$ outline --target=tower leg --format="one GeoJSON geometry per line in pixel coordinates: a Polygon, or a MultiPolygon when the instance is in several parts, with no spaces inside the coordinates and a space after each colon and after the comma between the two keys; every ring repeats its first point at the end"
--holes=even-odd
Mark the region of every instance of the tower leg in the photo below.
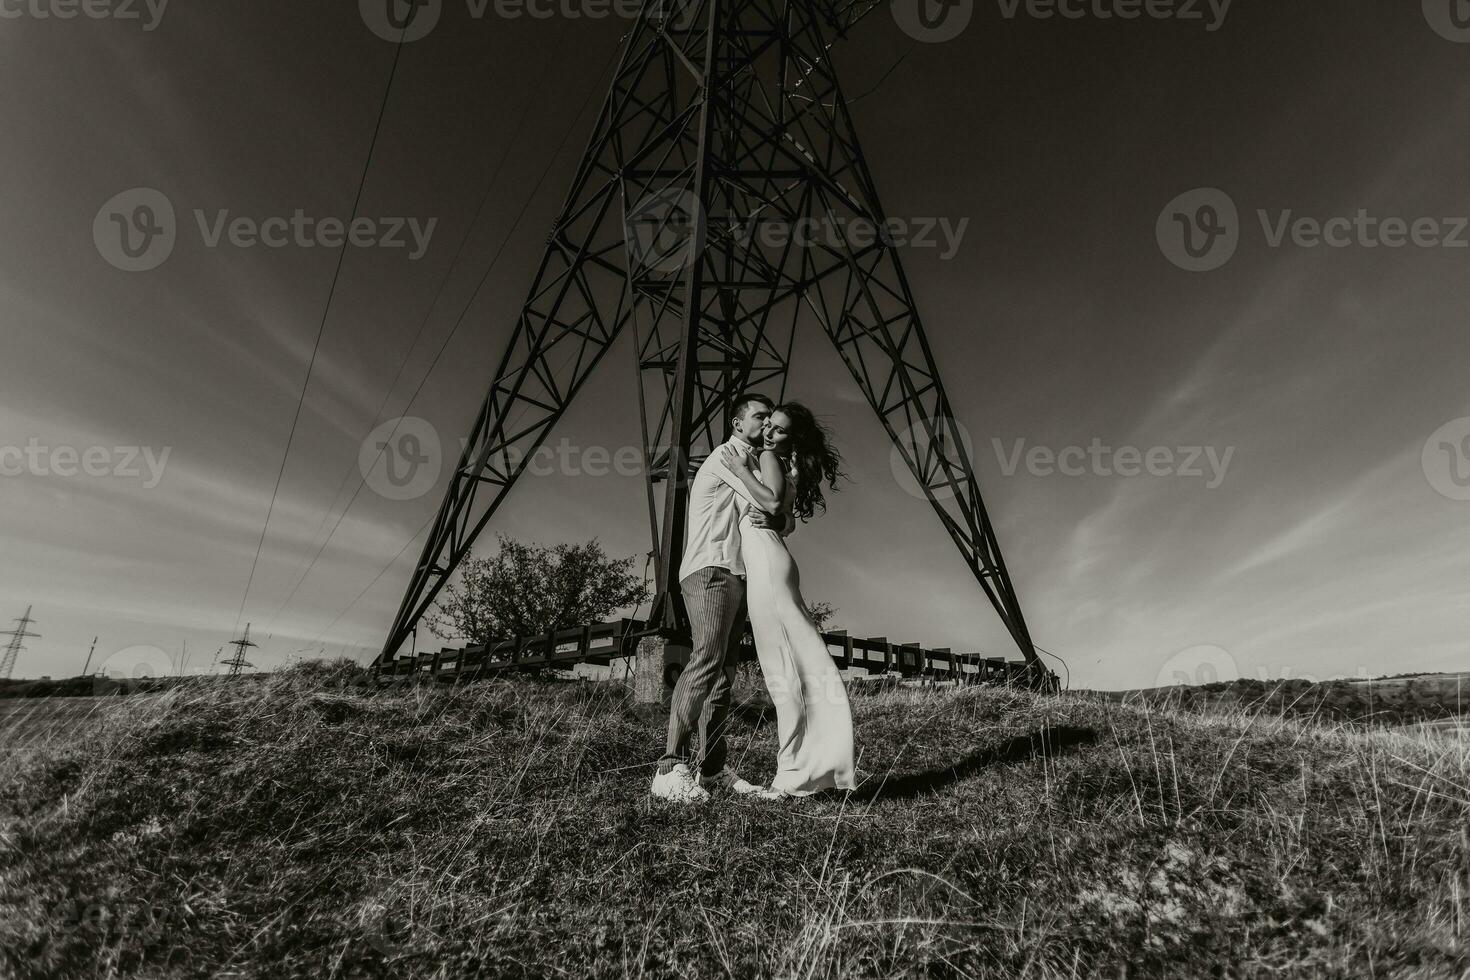
{"type": "Polygon", "coordinates": [[[625,232],[626,200],[643,200],[639,171],[650,155],[661,157],[674,142],[665,131],[674,105],[670,79],[684,70],[673,56],[668,39],[678,5],[653,2],[644,10],[625,42],[620,64],[562,210],[552,230],[528,296],[471,430],[379,658],[391,660],[441,591],[609,347],[630,320],[637,297],[631,290],[629,235],[625,232]]]}
{"type": "Polygon", "coordinates": [[[657,595],[649,622],[667,637],[686,629],[677,578],[685,537],[688,483],[694,464],[728,436],[730,400],[738,391],[784,389],[793,338],[804,322],[821,324],[1028,663],[1042,671],[898,256],[883,230],[888,227],[829,57],[830,8],[814,0],[649,0],[626,41],[621,65],[504,358],[496,374],[385,647],[390,657],[428,607],[609,345],[628,322],[634,323],[651,529],[658,561],[657,595]]]}
{"type": "Polygon", "coordinates": [[[827,277],[808,292],[811,307],[899,454],[1029,665],[1033,683],[1042,689],[1054,686],[1055,678],[1040,662],[978,485],[965,433],[956,421],[896,247],[887,233],[888,223],[835,76],[824,62],[808,78],[811,97],[831,106],[832,136],[829,148],[833,165],[847,175],[839,187],[821,185],[813,217],[829,232],[830,247],[842,257],[843,271],[827,277]],[[860,242],[852,230],[864,229],[860,242]]]}

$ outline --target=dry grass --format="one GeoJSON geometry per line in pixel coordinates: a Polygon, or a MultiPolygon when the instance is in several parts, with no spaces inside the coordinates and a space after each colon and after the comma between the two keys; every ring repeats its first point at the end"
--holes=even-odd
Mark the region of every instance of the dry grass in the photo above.
{"type": "MultiPolygon", "coordinates": [[[[252,684],[195,683],[112,710],[84,735],[13,752],[0,768],[0,965],[21,977],[200,976],[936,977],[1463,976],[1470,964],[1465,938],[1470,869],[1470,743],[1230,715],[1197,715],[1079,696],[1045,697],[995,690],[891,690],[853,694],[864,784],[851,796],[774,805],[725,797],[701,808],[678,808],[649,799],[645,790],[663,733],[635,717],[620,686],[502,680],[466,688],[415,687],[369,695],[347,670],[313,665],[252,684]]],[[[749,704],[734,742],[743,773],[769,773],[775,748],[772,718],[749,704]]]]}

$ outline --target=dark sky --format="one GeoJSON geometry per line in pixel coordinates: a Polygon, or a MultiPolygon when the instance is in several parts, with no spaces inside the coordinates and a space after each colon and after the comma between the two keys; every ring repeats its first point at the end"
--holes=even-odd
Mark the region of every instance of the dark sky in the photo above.
{"type": "MultiPolygon", "coordinates": [[[[1467,652],[1467,515],[1449,448],[1470,431],[1469,247],[1271,244],[1269,228],[1283,218],[1433,218],[1445,238],[1470,211],[1470,46],[1435,32],[1434,2],[1237,0],[1213,32],[1202,21],[1035,18],[987,0],[954,40],[916,43],[882,7],[835,49],[865,150],[890,216],[966,224],[956,252],[910,246],[903,256],[1036,640],[1068,661],[1075,685],[1114,688],[1150,685],[1202,664],[1248,676],[1324,676],[1463,668],[1467,652]],[[1238,207],[1238,251],[1214,272],[1187,272],[1168,261],[1154,231],[1166,203],[1195,188],[1219,188],[1238,207]],[[1025,452],[1094,444],[1214,452],[1225,473],[1116,476],[1111,456],[1076,477],[1025,465],[1025,452]]],[[[235,624],[338,257],[334,248],[207,246],[195,217],[349,216],[395,51],[348,4],[172,3],[157,20],[38,18],[41,0],[0,21],[0,330],[0,447],[99,449],[100,476],[29,465],[0,479],[6,560],[0,567],[0,619],[35,603],[40,633],[16,668],[21,676],[77,673],[95,634],[100,662],[125,663],[146,645],[205,664],[235,624]],[[93,221],[113,196],[139,186],[161,191],[177,212],[177,243],[151,272],[120,271],[98,254],[93,221]],[[128,475],[126,446],[167,454],[160,479],[128,475]]],[[[414,500],[361,492],[302,587],[277,611],[356,485],[359,448],[376,423],[405,414],[424,419],[453,451],[480,401],[586,138],[624,23],[615,19],[470,17],[463,0],[448,0],[435,31],[403,49],[358,214],[437,222],[421,258],[390,248],[348,249],[244,616],[262,638],[261,666],[319,648],[375,651],[398,604],[417,543],[348,609],[433,512],[447,479],[414,500]],[[408,400],[467,304],[468,313],[412,406],[408,400]],[[510,151],[477,224],[469,223],[498,158],[510,151]]],[[[799,338],[790,390],[832,421],[855,481],[792,540],[808,598],[830,600],[852,632],[1000,654],[1012,651],[936,520],[896,477],[882,433],[822,337],[799,338]]],[[[643,554],[649,543],[640,476],[558,474],[524,480],[500,514],[503,532],[548,543],[599,536],[613,554],[643,554]]],[[[552,439],[612,451],[639,443],[631,348],[615,347],[552,439]]]]}

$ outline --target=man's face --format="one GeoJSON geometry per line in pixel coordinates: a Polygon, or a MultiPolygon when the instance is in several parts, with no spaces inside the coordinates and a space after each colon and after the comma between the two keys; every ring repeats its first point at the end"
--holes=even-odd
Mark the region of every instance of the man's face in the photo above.
{"type": "Polygon", "coordinates": [[[754,401],[747,403],[743,416],[737,416],[734,422],[734,429],[735,435],[751,445],[760,445],[763,440],[763,431],[767,420],[771,414],[771,409],[761,402],[754,401]]]}

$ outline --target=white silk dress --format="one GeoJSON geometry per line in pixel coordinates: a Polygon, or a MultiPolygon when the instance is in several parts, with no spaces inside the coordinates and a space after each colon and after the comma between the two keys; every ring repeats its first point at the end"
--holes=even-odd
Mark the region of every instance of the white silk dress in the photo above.
{"type": "MultiPolygon", "coordinates": [[[[747,507],[740,526],[748,611],[760,666],[776,712],[778,736],[777,770],[769,786],[795,796],[806,796],[826,788],[851,789],[855,788],[854,735],[851,711],[842,677],[827,647],[808,614],[800,592],[798,567],[778,532],[753,527],[747,507]]],[[[794,481],[788,475],[785,498],[788,514],[794,490],[794,481]]]]}

